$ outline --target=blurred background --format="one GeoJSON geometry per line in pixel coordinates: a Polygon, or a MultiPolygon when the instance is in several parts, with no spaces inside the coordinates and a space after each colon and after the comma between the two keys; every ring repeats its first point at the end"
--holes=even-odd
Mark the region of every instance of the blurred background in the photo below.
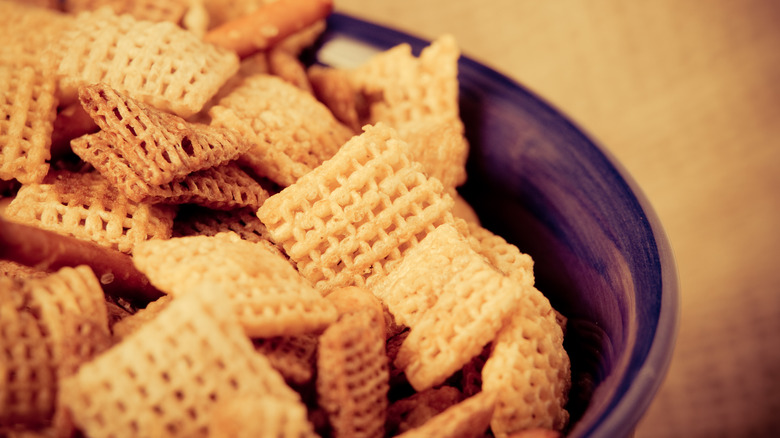
{"type": "Polygon", "coordinates": [[[457,38],[464,54],[496,69],[537,93],[575,122],[627,169],[647,196],[660,217],[676,254],[681,288],[681,325],[671,368],[655,400],[638,427],[635,437],[764,437],[780,435],[780,352],[775,336],[780,335],[780,125],[780,2],[768,0],[660,0],[642,3],[607,0],[546,2],[519,0],[336,0],[336,10],[430,39],[449,32],[457,38]]]}

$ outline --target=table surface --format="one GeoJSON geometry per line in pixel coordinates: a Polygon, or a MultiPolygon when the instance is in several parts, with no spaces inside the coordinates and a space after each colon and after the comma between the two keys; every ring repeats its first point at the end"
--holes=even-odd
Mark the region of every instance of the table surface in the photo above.
{"type": "Polygon", "coordinates": [[[336,10],[431,39],[448,32],[456,37],[464,53],[515,79],[557,107],[618,159],[639,184],[660,217],[676,254],[681,288],[681,325],[671,368],[655,400],[637,428],[636,437],[770,436],[780,429],[780,356],[774,336],[780,333],[780,233],[776,228],[780,214],[780,123],[780,113],[780,1],[662,0],[641,3],[610,0],[543,2],[527,0],[336,0],[336,10]]]}

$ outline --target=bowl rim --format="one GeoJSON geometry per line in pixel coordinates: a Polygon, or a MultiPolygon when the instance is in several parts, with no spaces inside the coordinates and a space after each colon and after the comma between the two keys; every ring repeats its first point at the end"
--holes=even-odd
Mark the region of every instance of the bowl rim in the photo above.
{"type": "MultiPolygon", "coordinates": [[[[617,391],[601,413],[588,419],[589,424],[580,425],[575,436],[600,437],[611,437],[630,436],[647,410],[659,390],[668,371],[672,358],[680,323],[680,299],[677,266],[670,242],[658,216],[647,197],[632,176],[610,151],[595,142],[593,137],[552,104],[515,80],[464,54],[459,58],[459,70],[465,68],[481,76],[498,87],[511,93],[519,93],[543,108],[560,123],[564,124],[579,136],[579,140],[599,154],[626,186],[640,208],[652,236],[659,263],[661,287],[662,293],[650,347],[644,356],[640,366],[629,366],[620,380],[621,387],[626,386],[624,390],[617,391]]],[[[415,55],[430,44],[429,40],[344,13],[335,10],[326,20],[327,24],[320,42],[340,37],[350,39],[381,51],[402,43],[409,43],[415,55]]],[[[315,50],[322,48],[321,43],[315,50]]]]}

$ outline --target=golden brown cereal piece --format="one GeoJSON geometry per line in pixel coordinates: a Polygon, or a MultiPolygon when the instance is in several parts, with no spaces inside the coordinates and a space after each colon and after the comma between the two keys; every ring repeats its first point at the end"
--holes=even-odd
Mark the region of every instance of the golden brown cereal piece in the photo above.
{"type": "Polygon", "coordinates": [[[246,78],[214,107],[208,112],[212,119],[212,125],[236,130],[253,144],[252,148],[241,156],[240,161],[260,176],[264,176],[283,186],[288,186],[332,156],[353,134],[351,130],[337,121],[327,108],[311,95],[277,77],[268,75],[255,75],[246,78]]]}
{"type": "Polygon", "coordinates": [[[495,404],[495,394],[481,392],[454,405],[417,428],[397,436],[405,438],[434,436],[445,438],[456,438],[483,437],[488,428],[490,420],[495,404]]]}
{"type": "Polygon", "coordinates": [[[213,237],[205,236],[196,236],[146,242],[135,249],[133,257],[136,265],[160,289],[176,297],[183,296],[202,282],[213,283],[211,293],[232,303],[238,319],[249,337],[289,336],[320,331],[334,321],[337,315],[334,305],[323,298],[310,284],[303,279],[287,261],[270,251],[263,245],[247,241],[232,233],[224,233],[213,237]]]}
{"type": "Polygon", "coordinates": [[[409,251],[387,276],[379,280],[370,290],[379,298],[393,316],[396,322],[407,327],[415,327],[428,310],[434,306],[441,294],[446,292],[449,284],[458,272],[481,258],[453,226],[445,223],[434,230],[414,248],[409,251]]]}
{"type": "Polygon", "coordinates": [[[128,253],[140,242],[152,238],[167,238],[171,235],[174,213],[167,208],[134,203],[123,196],[101,176],[95,173],[79,174],[62,172],[51,176],[48,183],[27,185],[22,188],[6,210],[6,216],[9,220],[42,228],[93,242],[128,253]]]}
{"type": "Polygon", "coordinates": [[[563,333],[548,299],[535,288],[529,288],[517,311],[498,334],[493,344],[492,352],[482,371],[483,389],[497,394],[496,410],[491,421],[491,428],[496,435],[503,435],[530,428],[542,428],[560,431],[567,425],[569,415],[565,408],[571,383],[570,360],[563,346],[563,333]]]}
{"type": "Polygon", "coordinates": [[[0,361],[0,431],[7,427],[17,426],[38,427],[45,425],[53,415],[56,395],[56,360],[46,333],[46,329],[29,308],[29,297],[23,293],[21,284],[0,276],[0,353],[3,357],[0,361]]]}
{"type": "MultiPolygon", "coordinates": [[[[435,302],[416,319],[395,360],[395,365],[403,369],[411,385],[418,391],[438,385],[481,352],[485,345],[492,341],[498,332],[516,310],[523,295],[527,294],[526,288],[493,268],[486,260],[471,249],[465,239],[460,238],[456,229],[449,225],[442,225],[424,239],[417,247],[413,248],[390,275],[408,271],[410,276],[419,275],[407,265],[418,259],[415,253],[426,253],[439,246],[442,260],[452,256],[450,268],[443,267],[447,277],[436,283],[437,289],[432,292],[435,302]],[[440,241],[437,245],[427,246],[430,241],[440,241]]],[[[436,275],[431,270],[427,275],[436,275]]]]}
{"type": "Polygon", "coordinates": [[[389,406],[387,423],[389,436],[394,436],[420,426],[431,418],[461,401],[462,397],[460,390],[452,386],[444,385],[440,387],[428,389],[414,394],[406,398],[394,402],[389,406]]]}
{"type": "Polygon", "coordinates": [[[55,417],[57,380],[72,373],[80,364],[90,359],[110,345],[108,333],[107,316],[103,294],[97,279],[88,267],[81,266],[76,268],[66,268],[47,276],[15,281],[5,278],[0,279],[0,379],[0,432],[6,427],[17,425],[36,427],[49,425],[55,417]]]}
{"type": "Polygon", "coordinates": [[[131,315],[125,317],[113,325],[112,332],[113,336],[118,339],[124,338],[135,332],[141,327],[158,316],[170,303],[173,298],[169,295],[165,295],[150,303],[144,308],[139,310],[131,315]]]}
{"type": "Polygon", "coordinates": [[[386,331],[385,311],[381,302],[368,290],[363,288],[352,286],[335,289],[325,297],[334,304],[340,316],[365,310],[369,312],[372,316],[374,325],[382,330],[382,335],[386,338],[386,331]]]}
{"type": "Polygon", "coordinates": [[[188,9],[190,2],[189,0],[64,0],[63,9],[67,12],[74,14],[85,11],[91,11],[106,7],[110,8],[116,15],[128,14],[139,20],[143,20],[155,22],[167,21],[174,23],[179,23],[183,18],[188,9]]]}
{"type": "Polygon", "coordinates": [[[7,0],[5,1],[16,2],[22,4],[24,4],[41,8],[58,9],[60,5],[60,0],[7,0]]]}
{"type": "Polygon", "coordinates": [[[305,67],[296,54],[292,53],[281,47],[275,47],[268,51],[268,61],[271,74],[281,78],[287,82],[308,93],[313,93],[305,67]]]}
{"type": "Polygon", "coordinates": [[[560,432],[548,429],[540,428],[534,428],[512,433],[507,436],[507,438],[561,438],[562,436],[560,432]]]}
{"type": "Polygon", "coordinates": [[[420,53],[419,57],[414,57],[408,44],[401,44],[378,54],[350,73],[351,80],[355,89],[366,97],[369,104],[369,118],[366,123],[384,122],[400,130],[402,125],[408,122],[432,117],[436,120],[459,120],[457,66],[460,51],[454,38],[448,34],[434,41],[420,53]]]}
{"type": "Polygon", "coordinates": [[[533,259],[527,254],[523,253],[514,245],[507,242],[504,238],[493,233],[477,223],[457,220],[456,225],[467,238],[472,248],[486,258],[497,269],[506,275],[510,276],[523,285],[534,286],[533,259]]]}
{"type": "Polygon", "coordinates": [[[49,169],[51,138],[56,111],[55,82],[52,76],[45,76],[31,67],[17,67],[0,63],[0,146],[0,179],[6,180],[15,179],[23,183],[37,183],[43,180],[49,169]]]}
{"type": "Polygon", "coordinates": [[[310,334],[305,335],[254,339],[253,343],[257,351],[267,357],[271,365],[284,376],[286,380],[299,385],[309,382],[313,376],[318,342],[318,336],[310,334]]]}
{"type": "Polygon", "coordinates": [[[384,337],[374,324],[372,316],[368,310],[344,315],[335,323],[326,329],[320,338],[320,343],[317,359],[317,397],[320,405],[327,414],[334,437],[383,437],[386,418],[388,383],[388,368],[384,337]]]}
{"type": "Polygon", "coordinates": [[[414,246],[439,224],[451,222],[452,197],[442,193],[443,187],[438,180],[426,177],[418,163],[410,161],[406,153],[406,145],[386,124],[366,128],[364,133],[345,144],[334,157],[303,177],[295,184],[270,197],[258,211],[258,216],[268,229],[272,239],[283,248],[300,272],[322,292],[326,293],[338,287],[355,285],[368,287],[390,269],[408,249],[414,246]]]}
{"type": "Polygon", "coordinates": [[[336,118],[357,133],[363,124],[360,112],[360,101],[358,92],[354,89],[349,78],[349,73],[345,70],[323,66],[315,64],[309,67],[307,71],[312,90],[316,97],[328,107],[336,118]]]}
{"type": "Polygon", "coordinates": [[[51,50],[51,62],[60,77],[59,85],[65,102],[73,102],[76,98],[79,87],[86,84],[103,83],[142,102],[186,118],[200,111],[203,106],[238,68],[238,59],[235,54],[205,43],[195,35],[169,22],[138,21],[129,15],[116,15],[108,9],[104,8],[97,11],[80,13],[74,24],[51,50]]]}
{"type": "Polygon", "coordinates": [[[211,414],[220,402],[249,394],[263,394],[280,400],[299,401],[299,396],[291,390],[263,356],[256,353],[234,316],[230,303],[208,293],[209,283],[175,300],[155,318],[96,359],[83,365],[76,374],[62,380],[58,399],[71,412],[76,426],[88,436],[114,436],[207,437],[211,414]]]}
{"type": "Polygon", "coordinates": [[[288,257],[270,239],[268,231],[256,215],[256,211],[244,208],[228,211],[217,211],[195,206],[183,206],[179,210],[174,222],[173,237],[182,237],[198,235],[212,236],[222,232],[227,232],[231,231],[239,235],[242,239],[263,244],[272,252],[286,259],[288,257]]]}
{"type": "Polygon", "coordinates": [[[61,34],[70,26],[74,18],[66,14],[48,8],[36,7],[28,0],[13,1],[0,1],[0,14],[3,18],[3,24],[0,28],[0,64],[10,66],[22,67],[27,66],[37,69],[44,69],[41,60],[49,45],[59,39],[61,34]]]}
{"type": "Polygon", "coordinates": [[[462,123],[458,120],[430,117],[425,119],[413,120],[405,123],[398,128],[399,135],[410,144],[411,158],[422,163],[428,175],[439,179],[453,197],[457,194],[455,188],[466,182],[466,170],[465,166],[468,155],[468,144],[464,141],[462,123]]]}
{"type": "Polygon", "coordinates": [[[175,204],[198,204],[214,209],[228,210],[244,207],[252,208],[256,210],[269,195],[261,185],[233,162],[226,163],[194,172],[171,182],[156,186],[147,183],[115,149],[110,141],[115,137],[103,131],[93,134],[83,136],[71,142],[73,151],[95,167],[103,175],[121,190],[125,196],[136,202],[175,204]]]}
{"type": "Polygon", "coordinates": [[[229,437],[234,438],[251,438],[264,437],[287,438],[314,438],[318,436],[314,431],[312,424],[308,421],[306,406],[299,401],[282,400],[259,394],[252,394],[221,401],[214,409],[210,416],[208,437],[219,438],[229,437]]]}
{"type": "MultiPolygon", "coordinates": [[[[115,151],[144,182],[151,185],[162,185],[186,176],[190,173],[223,164],[234,159],[249,149],[250,145],[238,137],[237,133],[230,130],[189,123],[178,117],[141,103],[113,89],[105,84],[94,84],[80,88],[79,96],[83,106],[104,132],[110,133],[104,144],[94,144],[96,148],[112,146],[115,151]]],[[[93,161],[110,159],[106,153],[100,153],[93,161]]],[[[105,165],[95,164],[104,172],[109,172],[105,165]]],[[[129,176],[120,174],[114,177],[121,180],[129,176]]],[[[83,157],[94,158],[87,150],[83,157]]]]}

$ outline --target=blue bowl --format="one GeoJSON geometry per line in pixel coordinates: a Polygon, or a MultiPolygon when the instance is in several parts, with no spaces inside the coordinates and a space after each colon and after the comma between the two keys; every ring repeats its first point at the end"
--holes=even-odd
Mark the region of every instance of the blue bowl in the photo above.
{"type": "MultiPolygon", "coordinates": [[[[617,437],[630,436],[658,390],[670,363],[679,319],[679,300],[676,270],[669,243],[656,216],[643,194],[619,164],[562,114],[516,82],[464,56],[459,61],[460,107],[471,149],[467,167],[469,178],[460,191],[476,210],[483,225],[534,257],[537,286],[568,319],[565,346],[571,358],[573,383],[568,407],[572,420],[566,435],[573,437],[617,437]]],[[[335,12],[329,19],[325,34],[311,52],[308,61],[342,67],[357,66],[374,53],[407,42],[417,54],[430,42],[335,12]]]]}

